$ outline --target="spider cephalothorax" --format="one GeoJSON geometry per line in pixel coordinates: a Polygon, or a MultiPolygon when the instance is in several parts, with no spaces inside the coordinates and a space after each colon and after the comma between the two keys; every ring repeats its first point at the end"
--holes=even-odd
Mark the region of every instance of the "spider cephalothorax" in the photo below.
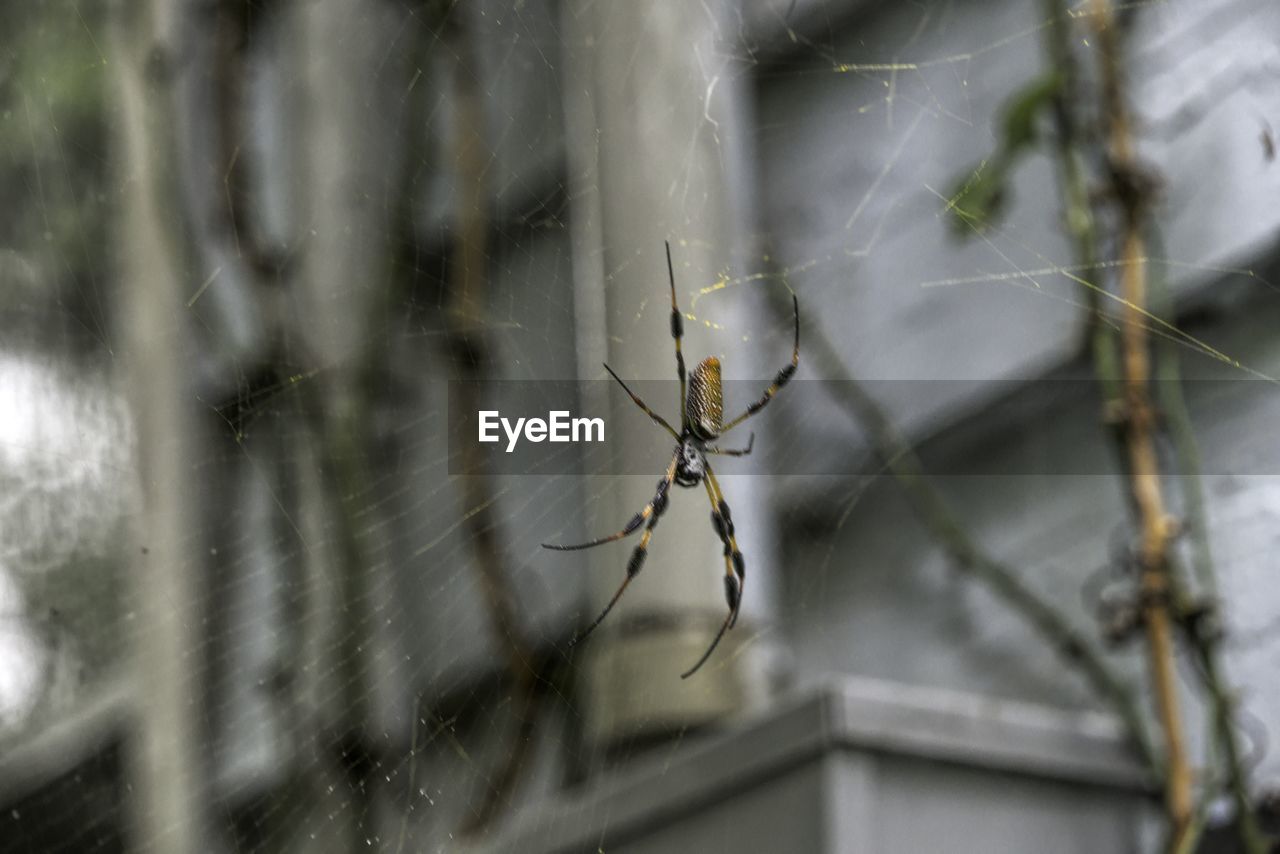
{"type": "Polygon", "coordinates": [[[702,482],[706,474],[707,466],[704,449],[700,440],[691,436],[682,440],[679,450],[679,454],[676,465],[675,483],[682,487],[693,487],[702,482]]]}
{"type": "Polygon", "coordinates": [[[677,303],[669,242],[666,246],[671,296],[671,333],[675,343],[677,374],[680,382],[681,428],[679,432],[635,395],[606,363],[605,368],[637,405],[677,441],[673,455],[651,501],[618,532],[587,543],[569,546],[544,544],[545,548],[577,551],[620,539],[645,526],[643,533],[628,562],[625,579],[601,614],[570,643],[581,641],[603,621],[643,566],[651,536],[668,504],[671,483],[684,487],[705,486],[712,507],[711,522],[724,547],[725,570],[724,583],[729,612],[706,652],[681,678],[688,678],[706,662],[726,632],[737,620],[745,574],[745,562],[737,544],[731,513],[708,460],[707,455],[744,456],[752,452],[754,433],[745,449],[727,450],[707,445],[762,409],[796,372],[799,356],[798,300],[793,296],[795,336],[791,362],[778,373],[761,398],[750,404],[742,415],[723,425],[723,397],[720,361],[712,356],[701,361],[687,378],[682,350],[683,322],[677,303]]]}

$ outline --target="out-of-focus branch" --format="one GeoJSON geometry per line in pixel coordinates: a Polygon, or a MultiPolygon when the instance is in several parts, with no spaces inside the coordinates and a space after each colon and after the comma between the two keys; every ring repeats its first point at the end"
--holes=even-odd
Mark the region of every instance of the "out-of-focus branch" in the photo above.
{"type": "MultiPolygon", "coordinates": [[[[1000,216],[1008,191],[1008,175],[1019,158],[1038,140],[1036,122],[1042,107],[1051,109],[1057,133],[1055,139],[1064,194],[1066,223],[1080,267],[1087,273],[1096,269],[1098,256],[1096,234],[1079,144],[1078,124],[1070,107],[1079,77],[1066,35],[1067,12],[1061,0],[1045,0],[1050,22],[1046,37],[1053,68],[1012,95],[1003,111],[999,148],[992,157],[962,181],[949,206],[964,234],[979,232],[992,219],[1000,216]]],[[[860,389],[851,396],[861,399],[862,421],[873,434],[879,447],[904,455],[899,459],[887,458],[891,469],[907,489],[919,513],[965,567],[985,581],[1053,643],[1074,658],[1099,693],[1112,702],[1129,727],[1150,768],[1159,767],[1136,698],[1093,647],[1059,613],[1025,589],[1011,570],[981,554],[961,529],[940,496],[924,478],[904,441],[896,435],[886,418],[860,389]]],[[[1111,320],[1103,314],[1099,290],[1082,281],[1090,319],[1087,329],[1089,345],[1108,413],[1120,410],[1123,398],[1116,335],[1111,320]]],[[[1119,447],[1123,436],[1118,424],[1113,433],[1119,447]]]]}
{"type": "Polygon", "coordinates": [[[1148,642],[1153,690],[1164,739],[1166,759],[1166,807],[1172,830],[1171,850],[1178,850],[1190,829],[1192,814],[1192,775],[1186,752],[1175,667],[1169,552],[1176,526],[1166,511],[1161,486],[1161,473],[1155,445],[1155,412],[1148,393],[1151,371],[1146,319],[1146,253],[1142,228],[1151,190],[1136,157],[1127,105],[1124,97],[1118,31],[1109,0],[1094,0],[1092,21],[1099,50],[1112,195],[1120,210],[1122,324],[1123,416],[1130,470],[1129,477],[1141,532],[1139,549],[1141,606],[1148,642]]]}
{"type": "MultiPolygon", "coordinates": [[[[1171,572],[1175,595],[1189,647],[1197,665],[1196,671],[1211,708],[1214,729],[1209,741],[1222,751],[1226,787],[1236,808],[1236,824],[1244,854],[1266,854],[1268,847],[1249,798],[1248,779],[1234,722],[1235,698],[1222,675],[1221,658],[1222,627],[1216,612],[1217,579],[1209,540],[1208,521],[1202,487],[1200,455],[1182,388],[1179,347],[1172,341],[1160,340],[1155,347],[1158,400],[1174,446],[1185,511],[1183,527],[1191,541],[1191,559],[1198,588],[1192,597],[1179,589],[1180,573],[1171,572]]],[[[1152,275],[1153,307],[1157,316],[1172,318],[1172,302],[1164,276],[1158,273],[1152,275]]],[[[1150,229],[1152,249],[1161,255],[1158,229],[1150,229]]]]}
{"type": "MultiPolygon", "coordinates": [[[[1201,479],[1201,457],[1184,395],[1180,363],[1181,346],[1177,342],[1164,337],[1154,342],[1154,351],[1157,401],[1174,448],[1175,463],[1183,498],[1184,516],[1182,531],[1191,539],[1192,567],[1197,589],[1194,595],[1213,598],[1217,593],[1217,584],[1209,538],[1207,513],[1201,479]]],[[[1151,314],[1171,323],[1176,309],[1165,274],[1158,268],[1150,271],[1151,314]]],[[[1156,258],[1165,255],[1159,229],[1152,224],[1147,229],[1149,250],[1156,258]]]]}
{"type": "MultiPolygon", "coordinates": [[[[1082,674],[1099,697],[1108,703],[1126,726],[1142,761],[1154,772],[1159,763],[1150,742],[1135,694],[1107,661],[1096,645],[1070,622],[1064,614],[1025,585],[1012,567],[987,555],[964,528],[953,510],[925,473],[918,457],[878,403],[866,392],[845,365],[839,353],[820,325],[810,318],[805,325],[806,352],[824,377],[838,381],[829,386],[840,391],[839,403],[868,435],[876,453],[903,489],[916,515],[963,572],[989,589],[1009,608],[1022,617],[1068,664],[1082,674]]],[[[790,311],[791,301],[780,289],[770,304],[781,317],[790,311]]]]}
{"type": "MultiPolygon", "coordinates": [[[[483,328],[488,304],[487,239],[489,230],[487,173],[490,158],[485,131],[482,96],[477,76],[482,66],[475,59],[474,31],[466,25],[467,14],[456,12],[450,21],[449,32],[457,60],[452,70],[456,126],[453,152],[458,178],[458,201],[455,215],[456,237],[450,262],[449,302],[446,318],[454,360],[463,381],[458,388],[464,409],[482,409],[480,381],[485,378],[491,364],[483,328]]],[[[510,753],[488,785],[488,792],[461,829],[468,835],[480,832],[494,820],[518,783],[533,739],[539,701],[537,671],[513,598],[508,568],[513,565],[501,542],[491,479],[485,475],[485,459],[476,443],[467,442],[460,463],[465,474],[457,480],[480,581],[494,636],[501,648],[513,686],[516,727],[510,753]]]]}
{"type": "MultiPolygon", "coordinates": [[[[1083,153],[1085,142],[1075,104],[1079,94],[1079,67],[1071,47],[1067,0],[1046,0],[1045,7],[1050,22],[1045,31],[1046,49],[1059,83],[1050,104],[1054,128],[1054,149],[1058,164],[1065,228],[1072,242],[1076,263],[1089,276],[1096,270],[1099,258],[1095,218],[1090,203],[1090,194],[1083,153]]],[[[1116,328],[1104,309],[1099,288],[1086,286],[1081,287],[1088,310],[1086,331],[1090,353],[1105,405],[1110,412],[1118,409],[1122,392],[1119,379],[1119,361],[1116,328]]]]}
{"type": "MultiPolygon", "coordinates": [[[[1079,270],[1095,271],[1099,260],[1097,223],[1092,204],[1085,153],[1102,145],[1087,129],[1093,124],[1079,118],[1079,70],[1070,35],[1071,19],[1091,16],[1069,11],[1065,0],[1046,0],[1045,50],[1052,67],[1012,95],[1004,108],[998,150],[962,182],[949,207],[960,225],[976,232],[1001,213],[1010,171],[1018,156],[1037,141],[1036,111],[1046,107],[1054,124],[1053,145],[1063,203],[1063,220],[1079,270]]],[[[1201,484],[1199,456],[1182,392],[1178,348],[1169,342],[1157,342],[1155,367],[1159,399],[1175,449],[1188,519],[1180,528],[1190,535],[1200,600],[1195,602],[1180,588],[1167,530],[1162,531],[1165,593],[1153,599],[1149,592],[1143,594],[1143,612],[1159,600],[1167,618],[1182,624],[1195,657],[1197,673],[1213,710],[1213,732],[1208,743],[1222,747],[1226,786],[1236,803],[1241,841],[1248,854],[1263,854],[1266,844],[1249,804],[1247,782],[1232,718],[1234,700],[1222,681],[1218,660],[1221,635],[1210,603],[1216,588],[1201,484]]],[[[1105,418],[1134,511],[1140,522],[1151,520],[1149,477],[1135,477],[1134,459],[1154,460],[1150,401],[1145,401],[1146,425],[1137,435],[1140,454],[1134,455],[1134,432],[1127,416],[1132,385],[1125,372],[1134,365],[1121,359],[1120,321],[1108,311],[1098,284],[1079,279],[1088,312],[1086,340],[1104,406],[1105,418]]],[[[1147,272],[1137,264],[1143,258],[1141,213],[1152,187],[1134,161],[1127,114],[1123,114],[1116,35],[1113,28],[1097,40],[1103,48],[1104,66],[1104,119],[1122,116],[1122,122],[1108,121],[1112,197],[1120,203],[1122,234],[1139,240],[1124,243],[1126,280],[1131,289],[1120,302],[1126,311],[1126,336],[1136,331],[1144,338],[1145,306],[1130,300],[1133,282],[1144,283],[1147,272]],[[1116,131],[1120,129],[1121,157],[1116,158],[1116,131]]],[[[1174,850],[1194,851],[1203,820],[1203,809],[1174,842],[1174,850]]],[[[1156,317],[1171,315],[1168,304],[1157,306],[1161,279],[1151,276],[1151,304],[1156,317]]],[[[1163,699],[1176,701],[1171,682],[1163,680],[1168,690],[1156,689],[1164,720],[1170,711],[1163,699]]],[[[1168,625],[1156,629],[1159,645],[1171,652],[1168,625]]],[[[1124,355],[1146,352],[1127,337],[1124,355]]],[[[1148,586],[1160,577],[1144,573],[1142,583],[1148,586]]],[[[1180,770],[1182,789],[1187,789],[1187,776],[1180,770]]]]}
{"type": "MultiPolygon", "coordinates": [[[[305,789],[320,796],[322,807],[351,850],[378,832],[387,740],[378,722],[388,638],[375,614],[381,603],[379,575],[393,569],[385,540],[385,506],[377,468],[383,446],[375,438],[378,408],[385,405],[390,338],[383,330],[407,280],[389,267],[390,248],[369,236],[395,236],[387,227],[387,209],[350,196],[348,188],[390,178],[407,149],[374,99],[379,86],[403,84],[404,67],[389,50],[398,20],[374,7],[357,23],[329,4],[299,4],[296,20],[305,50],[298,56],[306,143],[299,173],[300,216],[321,239],[308,244],[297,260],[303,273],[289,282],[286,338],[289,352],[303,366],[296,387],[299,411],[314,443],[301,461],[319,472],[315,493],[301,496],[301,512],[323,526],[326,549],[308,548],[305,567],[314,581],[307,593],[325,619],[299,638],[325,667],[303,669],[300,695],[316,721],[313,750],[323,760],[306,769],[305,789]],[[346,794],[333,798],[333,779],[339,775],[346,794]]],[[[312,483],[311,471],[299,480],[312,483]]]]}
{"type": "Polygon", "coordinates": [[[332,712],[321,720],[323,747],[336,749],[338,762],[350,785],[354,838],[367,838],[363,824],[370,816],[373,799],[372,775],[376,764],[371,754],[372,739],[368,735],[371,717],[372,680],[369,651],[374,649],[369,610],[369,576],[377,547],[367,515],[375,500],[368,451],[369,400],[360,391],[363,384],[354,378],[366,377],[377,359],[372,355],[357,366],[310,372],[315,381],[297,385],[299,410],[316,443],[314,458],[323,483],[326,512],[333,519],[334,555],[338,607],[336,636],[340,644],[334,667],[341,695],[332,712]]]}
{"type": "Polygon", "coordinates": [[[212,77],[214,153],[223,170],[221,187],[211,191],[207,198],[218,200],[220,210],[215,213],[216,223],[226,229],[225,236],[233,241],[237,257],[245,262],[256,275],[269,282],[283,271],[289,256],[278,247],[267,246],[259,212],[255,205],[254,172],[262,170],[262,164],[253,162],[253,151],[249,144],[250,73],[248,53],[269,8],[246,0],[218,0],[213,10],[214,22],[210,35],[213,45],[212,77]]]}
{"type": "Polygon", "coordinates": [[[177,154],[172,131],[175,81],[181,64],[176,40],[188,9],[154,1],[118,5],[113,33],[118,87],[120,162],[124,190],[119,234],[127,348],[145,506],[140,526],[147,538],[132,562],[138,620],[131,663],[145,693],[129,736],[132,840],[136,848],[186,854],[202,850],[202,832],[208,817],[200,783],[205,774],[200,750],[202,693],[200,630],[203,609],[199,579],[200,562],[191,546],[200,507],[190,485],[194,427],[188,360],[183,338],[187,317],[182,311],[179,290],[186,286],[186,221],[178,216],[177,154]]]}
{"type": "Polygon", "coordinates": [[[1236,823],[1242,846],[1246,854],[1266,854],[1270,847],[1260,828],[1249,797],[1247,771],[1244,766],[1233,718],[1235,699],[1227,689],[1220,667],[1220,634],[1211,626],[1207,628],[1202,624],[1189,626],[1188,636],[1192,652],[1197,662],[1200,677],[1212,707],[1215,735],[1223,753],[1227,787],[1236,808],[1236,823]]]}

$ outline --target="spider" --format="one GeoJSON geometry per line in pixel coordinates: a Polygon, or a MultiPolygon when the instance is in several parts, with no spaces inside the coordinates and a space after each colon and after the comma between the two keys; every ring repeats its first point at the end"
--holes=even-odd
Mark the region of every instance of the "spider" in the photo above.
{"type": "Polygon", "coordinates": [[[621,539],[646,527],[627,564],[625,578],[605,608],[593,622],[570,641],[570,647],[582,641],[603,622],[644,564],[650,539],[668,503],[668,494],[672,483],[689,489],[703,483],[711,504],[711,522],[722,543],[725,563],[724,588],[729,611],[707,650],[691,668],[680,675],[683,680],[695,674],[711,656],[726,632],[737,621],[745,575],[745,560],[737,545],[730,510],[706,456],[710,455],[745,456],[751,453],[755,439],[752,433],[745,449],[723,449],[711,443],[764,408],[797,371],[799,356],[799,334],[798,299],[793,295],[795,337],[791,362],[778,373],[761,398],[749,405],[744,413],[726,424],[722,423],[723,403],[720,360],[710,356],[701,361],[688,377],[682,352],[683,320],[677,304],[670,244],[666,244],[671,300],[670,327],[675,346],[676,368],[680,384],[681,411],[679,432],[640,399],[607,364],[603,365],[639,408],[677,440],[673,455],[651,501],[618,532],[578,545],[543,544],[544,548],[566,551],[586,549],[621,539]]]}

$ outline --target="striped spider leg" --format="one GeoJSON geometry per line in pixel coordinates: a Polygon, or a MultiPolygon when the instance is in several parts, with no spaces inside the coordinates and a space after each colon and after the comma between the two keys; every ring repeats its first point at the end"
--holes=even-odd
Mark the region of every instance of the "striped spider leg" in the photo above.
{"type": "Polygon", "coordinates": [[[626,575],[621,585],[599,616],[584,630],[575,635],[568,645],[572,646],[582,641],[598,627],[620,599],[629,584],[639,573],[647,556],[648,545],[660,518],[667,507],[669,489],[675,476],[679,454],[677,448],[664,476],[658,483],[656,492],[648,504],[639,512],[618,532],[589,542],[575,545],[542,544],[544,548],[563,551],[582,550],[624,538],[638,529],[648,521],[639,543],[635,548],[626,568],[626,575]]]}
{"type": "Polygon", "coordinates": [[[666,245],[671,304],[670,331],[674,344],[677,374],[680,385],[680,427],[679,432],[635,394],[606,363],[605,369],[644,413],[677,441],[675,451],[651,501],[620,530],[607,536],[578,545],[543,544],[546,548],[566,551],[584,549],[619,540],[644,527],[644,531],[627,564],[625,578],[601,614],[571,641],[571,646],[585,639],[608,616],[644,563],[653,532],[667,506],[671,484],[687,488],[703,484],[712,507],[712,525],[722,543],[725,566],[724,584],[728,613],[702,657],[681,676],[688,679],[703,666],[738,619],[745,580],[745,561],[737,543],[729,507],[707,458],[711,455],[739,457],[751,454],[754,444],[754,432],[743,449],[721,448],[713,442],[763,409],[794,376],[799,364],[799,329],[798,298],[792,295],[795,330],[791,362],[779,371],[760,399],[750,404],[744,413],[724,425],[721,362],[715,357],[704,358],[691,372],[687,372],[682,350],[683,320],[677,301],[670,244],[666,245]]]}

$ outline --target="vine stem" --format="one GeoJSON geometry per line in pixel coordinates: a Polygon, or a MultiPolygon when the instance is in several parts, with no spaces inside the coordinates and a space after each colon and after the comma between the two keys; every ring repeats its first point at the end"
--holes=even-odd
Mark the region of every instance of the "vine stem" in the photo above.
{"type": "MultiPolygon", "coordinates": [[[[1228,688],[1220,665],[1222,634],[1211,622],[1207,629],[1202,620],[1186,621],[1185,637],[1198,665],[1196,672],[1211,704],[1212,722],[1209,752],[1215,744],[1220,748],[1226,788],[1236,807],[1236,827],[1244,854],[1267,854],[1269,844],[1249,801],[1248,776],[1234,724],[1236,698],[1228,688]]],[[[1201,481],[1200,456],[1182,388],[1178,347],[1165,340],[1156,347],[1156,370],[1159,393],[1158,403],[1167,422],[1175,449],[1186,514],[1185,528],[1192,541],[1192,561],[1199,587],[1195,594],[1212,602],[1217,592],[1217,581],[1210,547],[1207,514],[1201,481]]],[[[1163,275],[1153,274],[1150,279],[1157,316],[1172,317],[1171,300],[1163,275]]],[[[1149,229],[1148,245],[1157,257],[1164,255],[1159,230],[1149,229]]],[[[1175,601],[1188,601],[1187,593],[1175,586],[1175,601]]],[[[1182,576],[1174,571],[1171,578],[1177,579],[1182,576]]]]}
{"type": "MultiPolygon", "coordinates": [[[[1065,0],[1047,0],[1046,52],[1061,83],[1053,103],[1056,155],[1058,160],[1066,230],[1073,241],[1078,266],[1088,271],[1097,268],[1097,224],[1089,204],[1088,185],[1082,161],[1082,128],[1074,112],[1079,74],[1069,32],[1070,15],[1065,0]]],[[[1174,443],[1186,507],[1186,529],[1192,541],[1194,565],[1202,596],[1213,596],[1217,587],[1209,543],[1207,516],[1200,478],[1200,459],[1181,386],[1178,349],[1165,341],[1156,346],[1156,369],[1160,405],[1174,443]]],[[[1236,806],[1239,837],[1245,854],[1265,854],[1268,845],[1249,803],[1247,776],[1233,723],[1234,697],[1225,687],[1219,664],[1219,636],[1194,628],[1188,632],[1188,641],[1199,663],[1197,671],[1213,705],[1213,729],[1207,750],[1206,767],[1213,766],[1213,746],[1221,746],[1227,787],[1236,806]]],[[[1097,379],[1107,411],[1120,412],[1123,392],[1119,378],[1119,357],[1115,324],[1105,313],[1096,287],[1083,287],[1089,314],[1089,346],[1097,379]]],[[[1153,314],[1171,319],[1172,308],[1162,275],[1149,276],[1153,314]]],[[[1181,843],[1180,852],[1193,852],[1205,824],[1203,801],[1181,843]]],[[[1128,477],[1124,432],[1117,421],[1110,426],[1126,481],[1128,477]]],[[[1152,228],[1148,247],[1159,257],[1158,232],[1152,228]]]]}
{"type": "Polygon", "coordinates": [[[1171,850],[1179,850],[1192,825],[1192,773],[1187,757],[1177,686],[1171,608],[1169,545],[1175,527],[1165,509],[1154,437],[1155,415],[1149,396],[1150,356],[1146,324],[1146,255],[1141,225],[1149,194],[1134,152],[1130,118],[1123,95],[1117,29],[1109,0],[1094,0],[1092,21],[1098,42],[1113,192],[1121,210],[1121,292],[1122,296],[1121,337],[1125,436],[1130,470],[1129,477],[1140,529],[1141,604],[1147,636],[1153,693],[1164,738],[1166,768],[1165,787],[1166,808],[1171,827],[1171,850]]]}

